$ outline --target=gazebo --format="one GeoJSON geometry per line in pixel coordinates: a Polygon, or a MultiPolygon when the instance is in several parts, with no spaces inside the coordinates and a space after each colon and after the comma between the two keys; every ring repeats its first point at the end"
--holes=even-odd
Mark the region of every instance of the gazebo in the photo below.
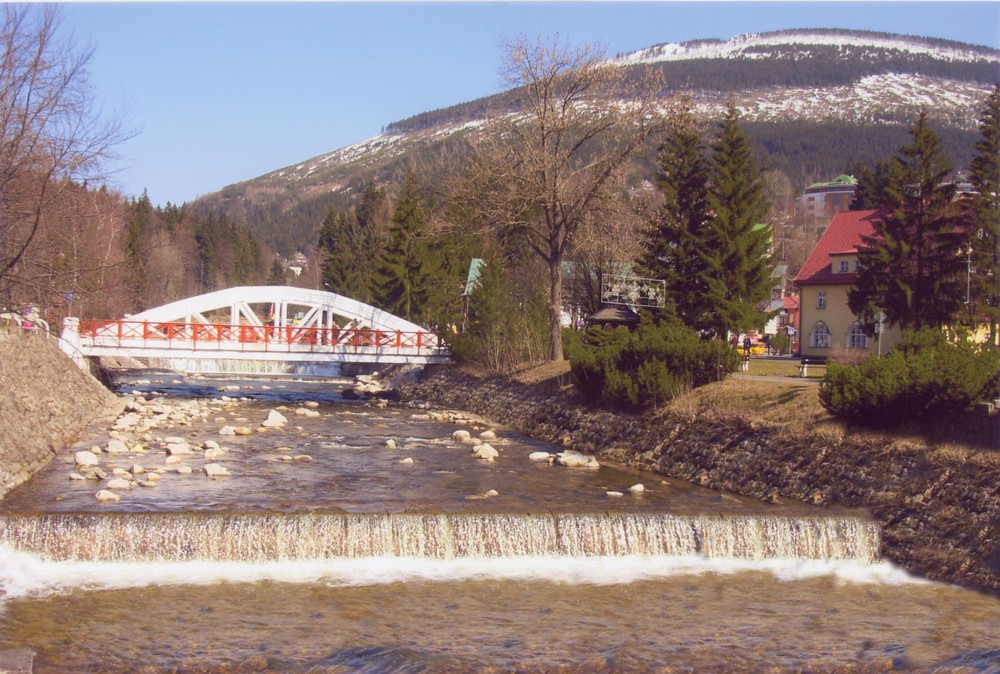
{"type": "Polygon", "coordinates": [[[637,325],[640,319],[638,314],[628,306],[623,304],[604,304],[598,311],[585,318],[585,322],[588,327],[596,325],[608,330],[621,326],[626,327],[631,330],[637,325]]]}

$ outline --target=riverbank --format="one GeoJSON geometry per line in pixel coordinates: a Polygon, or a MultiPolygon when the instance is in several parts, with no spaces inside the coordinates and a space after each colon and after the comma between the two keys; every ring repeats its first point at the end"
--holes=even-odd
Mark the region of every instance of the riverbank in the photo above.
{"type": "Polygon", "coordinates": [[[56,452],[73,443],[92,421],[105,417],[113,418],[119,412],[121,401],[90,374],[84,372],[69,358],[59,350],[55,339],[43,335],[0,332],[0,499],[14,487],[24,482],[53,458],[56,452]]]}
{"type": "Polygon", "coordinates": [[[836,505],[869,510],[882,528],[884,557],[918,575],[1000,595],[1000,452],[931,443],[920,438],[852,431],[832,421],[817,403],[815,385],[758,383],[745,379],[729,379],[682,398],[655,414],[632,415],[587,408],[574,398],[565,375],[523,377],[523,381],[475,375],[455,367],[429,367],[422,376],[401,381],[396,385],[403,399],[432,401],[436,405],[467,410],[528,435],[598,455],[601,460],[646,469],[711,488],[770,501],[797,500],[824,506],[836,505]]]}

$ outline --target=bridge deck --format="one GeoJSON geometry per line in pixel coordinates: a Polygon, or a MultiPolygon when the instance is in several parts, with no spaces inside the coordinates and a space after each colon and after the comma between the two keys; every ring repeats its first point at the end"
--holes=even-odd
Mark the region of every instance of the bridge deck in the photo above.
{"type": "Polygon", "coordinates": [[[394,330],[284,326],[280,327],[265,326],[119,320],[115,321],[84,320],[79,325],[79,349],[86,356],[113,355],[160,358],[205,358],[319,362],[433,363],[449,361],[449,350],[434,332],[394,330]]]}

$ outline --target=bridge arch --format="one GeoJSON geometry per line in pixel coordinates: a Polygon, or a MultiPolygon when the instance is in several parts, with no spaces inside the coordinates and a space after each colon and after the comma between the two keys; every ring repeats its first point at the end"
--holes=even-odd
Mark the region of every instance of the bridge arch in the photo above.
{"type": "Polygon", "coordinates": [[[276,327],[294,326],[301,328],[333,328],[338,316],[350,319],[353,328],[392,331],[420,332],[422,327],[365,303],[331,292],[287,286],[241,286],[216,291],[176,301],[129,316],[130,321],[176,322],[210,324],[227,322],[232,325],[243,323],[258,327],[269,325],[276,327]]]}
{"type": "Polygon", "coordinates": [[[337,373],[341,364],[439,363],[451,361],[448,348],[439,335],[416,324],[359,301],[329,292],[286,286],[245,286],[225,289],[165,304],[118,320],[65,318],[62,341],[64,350],[82,364],[85,357],[124,356],[162,361],[171,369],[202,372],[235,372],[240,371],[315,374],[321,371],[337,373]]]}

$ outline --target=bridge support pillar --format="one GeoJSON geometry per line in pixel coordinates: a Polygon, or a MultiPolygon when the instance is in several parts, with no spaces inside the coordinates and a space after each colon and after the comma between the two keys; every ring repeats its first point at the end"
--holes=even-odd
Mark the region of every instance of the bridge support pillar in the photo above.
{"type": "Polygon", "coordinates": [[[59,343],[61,349],[83,370],[89,372],[88,364],[82,350],[82,343],[79,333],[79,327],[80,319],[77,317],[66,317],[63,322],[63,327],[59,343]]]}

